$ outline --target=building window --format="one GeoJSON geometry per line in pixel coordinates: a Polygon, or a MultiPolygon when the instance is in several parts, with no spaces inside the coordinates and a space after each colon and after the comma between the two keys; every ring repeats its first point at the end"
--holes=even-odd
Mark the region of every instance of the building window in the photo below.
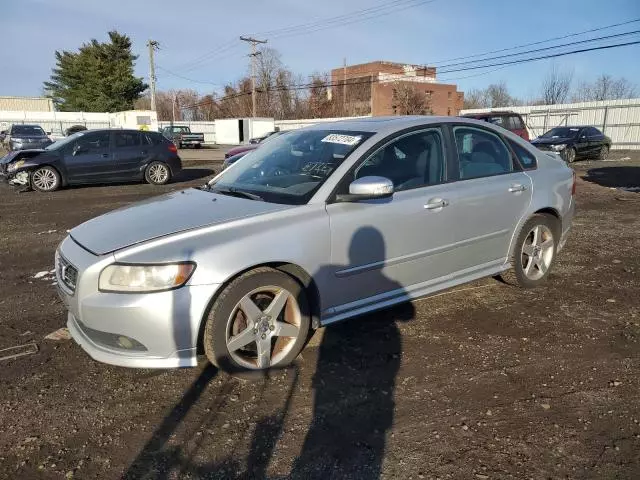
{"type": "Polygon", "coordinates": [[[451,116],[451,109],[449,106],[447,109],[447,115],[450,116],[451,116]]]}
{"type": "Polygon", "coordinates": [[[450,90],[448,93],[448,99],[451,100],[452,98],[452,93],[450,90]]]}

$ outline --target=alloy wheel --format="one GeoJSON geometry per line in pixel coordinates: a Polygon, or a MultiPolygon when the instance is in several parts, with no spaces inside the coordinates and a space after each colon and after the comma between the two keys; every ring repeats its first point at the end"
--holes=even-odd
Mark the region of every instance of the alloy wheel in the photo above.
{"type": "Polygon", "coordinates": [[[538,280],[544,276],[552,262],[554,254],[554,240],[552,231],[545,225],[538,224],[534,226],[525,239],[523,243],[521,252],[522,258],[522,268],[526,277],[532,280],[538,280]]]}
{"type": "Polygon", "coordinates": [[[149,177],[153,183],[159,184],[163,183],[167,180],[168,176],[168,172],[167,168],[163,165],[159,164],[155,164],[150,167],[149,173],[149,177]]]}
{"type": "Polygon", "coordinates": [[[229,354],[235,362],[248,369],[265,369],[277,364],[290,352],[301,332],[301,313],[297,300],[288,290],[277,286],[265,286],[254,290],[244,295],[234,308],[227,322],[226,337],[226,344],[229,354]]]}
{"type": "Polygon", "coordinates": [[[46,191],[53,190],[57,185],[57,180],[56,176],[53,171],[47,168],[43,168],[35,171],[32,176],[32,182],[39,190],[46,191]]]}

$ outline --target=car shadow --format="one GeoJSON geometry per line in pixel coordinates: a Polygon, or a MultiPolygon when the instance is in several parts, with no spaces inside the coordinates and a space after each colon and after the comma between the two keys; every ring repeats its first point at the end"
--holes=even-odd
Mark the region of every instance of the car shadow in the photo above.
{"type": "Polygon", "coordinates": [[[197,180],[200,179],[215,175],[217,173],[214,169],[206,168],[190,168],[186,167],[177,175],[176,175],[172,181],[172,183],[179,183],[197,180]]]}
{"type": "Polygon", "coordinates": [[[584,180],[603,186],[608,187],[623,189],[640,193],[640,167],[636,166],[616,166],[614,167],[606,167],[589,169],[583,177],[584,180]]]}
{"type": "MultiPolygon", "coordinates": [[[[283,370],[243,378],[255,380],[254,399],[242,409],[255,407],[257,413],[266,397],[274,407],[269,413],[257,417],[246,455],[230,453],[217,461],[195,461],[212,449],[203,436],[195,437],[196,430],[213,422],[211,417],[234,415],[225,397],[230,390],[232,382],[224,382],[216,400],[202,394],[218,371],[210,365],[201,372],[188,390],[179,398],[124,474],[124,478],[255,478],[323,479],[328,478],[380,478],[388,440],[394,419],[396,378],[402,361],[402,342],[399,323],[415,319],[415,308],[410,302],[323,328],[320,346],[305,353],[305,357],[316,358],[311,385],[313,396],[313,410],[311,420],[289,473],[269,476],[269,466],[279,451],[278,442],[290,430],[284,427],[296,397],[296,403],[306,401],[300,391],[304,370],[313,366],[300,360],[287,368],[285,385],[282,381],[283,370]],[[203,412],[202,405],[213,401],[218,406],[205,410],[212,412],[194,416],[195,412],[203,412]],[[176,431],[187,431],[181,437],[176,445],[176,431]],[[189,427],[181,426],[188,415],[189,427]]],[[[360,279],[356,273],[348,282],[364,282],[373,294],[382,291],[402,295],[404,291],[400,284],[385,274],[385,242],[380,232],[371,227],[363,227],[355,233],[349,246],[349,265],[326,265],[314,273],[313,279],[361,265],[364,258],[383,260],[377,266],[366,269],[366,278],[360,279]]],[[[187,334],[182,327],[176,326],[174,333],[177,343],[187,334]]],[[[175,318],[182,317],[181,312],[175,311],[175,318]]]]}

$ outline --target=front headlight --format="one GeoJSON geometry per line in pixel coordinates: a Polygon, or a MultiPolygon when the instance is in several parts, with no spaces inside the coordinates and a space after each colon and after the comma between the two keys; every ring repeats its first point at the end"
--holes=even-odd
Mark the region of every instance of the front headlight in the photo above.
{"type": "Polygon", "coordinates": [[[99,283],[99,290],[107,292],[132,293],[139,292],[154,292],[178,288],[184,285],[189,279],[196,267],[195,263],[186,262],[158,265],[135,265],[115,264],[107,266],[100,274],[99,283]]]}
{"type": "Polygon", "coordinates": [[[568,146],[565,144],[561,144],[557,145],[554,145],[551,147],[553,150],[558,152],[563,150],[568,146]]]}
{"type": "Polygon", "coordinates": [[[16,162],[14,162],[8,165],[7,170],[8,172],[12,172],[16,170],[22,166],[25,162],[24,160],[20,160],[16,162]]]}

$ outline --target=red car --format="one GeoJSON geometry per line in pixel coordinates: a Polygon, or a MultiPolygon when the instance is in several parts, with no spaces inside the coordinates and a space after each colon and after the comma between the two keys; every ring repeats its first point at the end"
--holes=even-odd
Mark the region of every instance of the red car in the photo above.
{"type": "Polygon", "coordinates": [[[251,143],[246,145],[242,145],[235,147],[231,149],[225,153],[225,159],[229,158],[238,154],[256,149],[261,145],[270,140],[276,138],[282,134],[287,133],[284,131],[274,131],[263,137],[259,137],[259,141],[256,143],[251,143]]]}
{"type": "Polygon", "coordinates": [[[491,111],[493,112],[475,113],[464,114],[463,117],[486,121],[493,124],[498,125],[514,133],[524,139],[528,141],[530,140],[527,128],[520,114],[509,111],[491,111]]]}

